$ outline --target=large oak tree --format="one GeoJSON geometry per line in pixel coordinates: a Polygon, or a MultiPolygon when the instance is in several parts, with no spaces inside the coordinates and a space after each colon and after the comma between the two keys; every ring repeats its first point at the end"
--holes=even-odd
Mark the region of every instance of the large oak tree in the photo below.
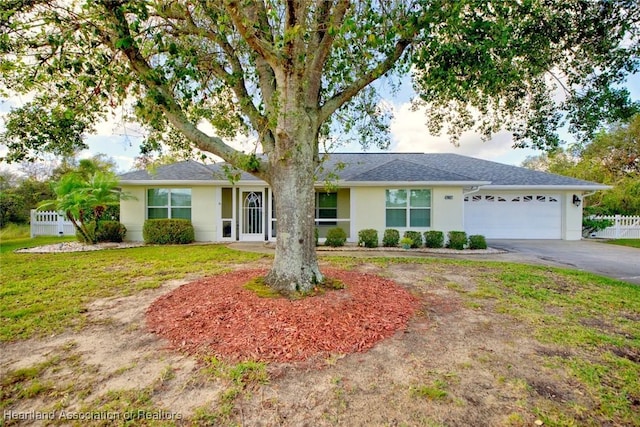
{"type": "Polygon", "coordinates": [[[33,101],[10,112],[2,139],[8,148],[7,160],[21,160],[45,151],[60,153],[84,147],[84,135],[115,106],[132,104],[136,120],[148,127],[148,137],[142,149],[148,150],[162,142],[209,152],[271,184],[279,219],[276,256],[266,282],[283,292],[308,289],[323,277],[318,269],[314,246],[314,176],[321,159],[319,145],[335,132],[361,139],[364,144],[386,146],[389,115],[380,106],[380,96],[372,82],[384,78],[392,88],[402,75],[411,74],[415,91],[426,107],[428,123],[437,131],[444,122],[453,139],[466,129],[475,129],[487,136],[500,129],[511,130],[518,145],[551,146],[559,144],[555,131],[564,116],[575,130],[588,135],[602,121],[632,114],[627,92],[617,86],[638,69],[639,7],[636,0],[521,0],[517,1],[437,0],[57,0],[5,0],[0,7],[1,81],[9,91],[33,94],[33,101]],[[227,143],[243,131],[257,140],[265,157],[239,152],[227,143]],[[210,135],[200,130],[207,121],[217,133],[210,135]]]}

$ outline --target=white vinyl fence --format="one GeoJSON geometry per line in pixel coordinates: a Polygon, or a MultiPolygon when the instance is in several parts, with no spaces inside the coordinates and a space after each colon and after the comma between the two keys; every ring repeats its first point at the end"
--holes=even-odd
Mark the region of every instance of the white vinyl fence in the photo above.
{"type": "Polygon", "coordinates": [[[595,219],[601,219],[614,221],[613,225],[603,230],[591,234],[594,237],[601,238],[624,239],[640,239],[640,216],[626,216],[616,215],[614,216],[602,216],[592,217],[595,219]]]}
{"type": "Polygon", "coordinates": [[[30,233],[32,238],[36,236],[71,236],[75,235],[75,230],[73,225],[63,214],[53,211],[43,211],[31,210],[30,233]]]}

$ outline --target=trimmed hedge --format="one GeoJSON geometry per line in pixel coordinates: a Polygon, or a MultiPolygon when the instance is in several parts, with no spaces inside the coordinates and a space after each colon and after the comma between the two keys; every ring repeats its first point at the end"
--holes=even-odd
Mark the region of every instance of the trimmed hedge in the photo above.
{"type": "Polygon", "coordinates": [[[467,236],[466,232],[462,231],[448,231],[448,240],[447,247],[453,249],[459,250],[463,250],[465,245],[467,244],[467,236]]]}
{"type": "Polygon", "coordinates": [[[358,235],[359,239],[358,242],[358,246],[363,246],[369,248],[374,248],[378,247],[378,235],[377,230],[373,229],[364,229],[359,231],[358,235]]]}
{"type": "Polygon", "coordinates": [[[336,227],[328,230],[327,232],[325,244],[326,246],[339,247],[344,246],[347,237],[345,232],[342,228],[336,227]]]}
{"type": "Polygon", "coordinates": [[[423,243],[422,240],[422,236],[420,232],[416,231],[405,231],[404,235],[402,236],[412,240],[411,248],[417,248],[421,247],[423,243]]]}
{"type": "Polygon", "coordinates": [[[124,225],[117,221],[108,220],[104,220],[99,222],[96,231],[96,240],[99,242],[114,242],[119,243],[123,241],[127,230],[124,225]]]}
{"type": "Polygon", "coordinates": [[[487,245],[486,241],[485,236],[481,235],[473,235],[469,236],[469,249],[487,249],[487,245]]]}
{"type": "Polygon", "coordinates": [[[195,239],[194,229],[190,221],[185,219],[151,219],[145,221],[143,228],[143,236],[145,243],[152,244],[185,244],[192,243],[195,239]]]}
{"type": "Polygon", "coordinates": [[[431,230],[424,233],[425,246],[428,248],[442,248],[444,245],[444,232],[440,231],[431,230]]]}
{"type": "Polygon", "coordinates": [[[383,236],[383,246],[386,247],[394,247],[398,246],[400,239],[400,235],[398,230],[394,229],[386,229],[383,236]]]}

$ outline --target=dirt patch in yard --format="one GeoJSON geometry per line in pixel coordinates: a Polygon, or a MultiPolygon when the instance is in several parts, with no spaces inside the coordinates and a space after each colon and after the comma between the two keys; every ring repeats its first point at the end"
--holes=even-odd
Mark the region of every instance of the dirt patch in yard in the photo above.
{"type": "MultiPolygon", "coordinates": [[[[544,363],[550,355],[562,354],[564,350],[547,345],[543,350],[526,326],[494,310],[490,304],[468,306],[463,295],[476,287],[474,270],[454,265],[439,265],[437,271],[428,265],[394,263],[384,268],[364,263],[344,274],[336,270],[329,274],[341,279],[343,274],[352,298],[358,284],[379,283],[381,288],[369,289],[373,302],[372,313],[387,301],[392,305],[416,308],[412,317],[402,317],[401,327],[386,328],[379,340],[371,340],[357,352],[341,348],[315,350],[315,364],[267,358],[268,383],[241,382],[208,370],[202,359],[175,350],[186,338],[173,337],[171,342],[147,329],[146,312],[162,314],[163,306],[154,300],[168,302],[190,286],[206,286],[215,291],[223,276],[167,282],[160,288],[126,296],[95,301],[88,305],[86,327],[57,336],[2,345],[1,376],[14,375],[16,370],[50,362],[50,367],[44,368],[39,380],[52,386],[49,392],[7,401],[2,409],[16,412],[41,411],[123,410],[141,407],[155,408],[177,425],[203,424],[260,426],[401,425],[532,425],[538,418],[537,409],[569,400],[581,407],[593,406],[565,373],[544,363]],[[124,389],[139,398],[121,398],[124,389]],[[399,295],[412,294],[398,304],[399,295]],[[393,288],[397,282],[402,288],[399,292],[393,288]]],[[[212,302],[203,295],[182,319],[192,318],[200,305],[212,302]]],[[[313,319],[318,326],[308,326],[312,338],[320,336],[322,318],[313,319]]],[[[5,424],[50,424],[44,421],[15,421],[5,419],[5,424]]],[[[152,330],[171,329],[171,321],[160,326],[160,322],[151,321],[152,330]]],[[[237,267],[262,270],[267,260],[237,267]]],[[[249,336],[251,321],[235,335],[249,336]]],[[[391,322],[391,313],[375,314],[382,321],[391,322]]],[[[248,279],[246,273],[233,273],[225,277],[248,279]]],[[[318,305],[321,300],[309,298],[311,305],[318,305]]],[[[200,344],[214,338],[207,335],[200,344]]],[[[172,317],[174,324],[182,320],[172,317]]],[[[229,319],[218,322],[223,326],[229,319]]]]}

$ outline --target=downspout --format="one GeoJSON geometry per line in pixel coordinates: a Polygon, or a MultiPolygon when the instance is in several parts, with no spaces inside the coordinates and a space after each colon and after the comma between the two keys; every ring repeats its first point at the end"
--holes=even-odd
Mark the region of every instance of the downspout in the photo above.
{"type": "Polygon", "coordinates": [[[583,192],[581,195],[582,195],[582,201],[583,213],[584,211],[584,200],[585,198],[595,194],[598,190],[593,190],[595,191],[587,192],[588,193],[583,192]]]}
{"type": "Polygon", "coordinates": [[[469,195],[477,192],[480,190],[480,186],[471,186],[468,192],[464,192],[464,187],[463,190],[463,218],[462,216],[463,224],[463,230],[466,230],[465,217],[466,217],[465,212],[465,203],[464,198],[469,195]]]}
{"type": "Polygon", "coordinates": [[[473,186],[475,187],[470,187],[470,191],[466,192],[463,191],[463,196],[464,196],[478,192],[480,190],[480,186],[473,186]]]}
{"type": "MultiPolygon", "coordinates": [[[[595,194],[598,191],[596,190],[593,191],[585,193],[583,191],[582,196],[582,206],[583,220],[584,218],[584,200],[585,198],[595,194]]],[[[582,237],[592,237],[590,236],[585,236],[584,233],[584,228],[583,231],[582,237]]],[[[593,215],[590,216],[593,217],[593,215]]],[[[583,223],[584,225],[584,222],[583,223]]]]}

